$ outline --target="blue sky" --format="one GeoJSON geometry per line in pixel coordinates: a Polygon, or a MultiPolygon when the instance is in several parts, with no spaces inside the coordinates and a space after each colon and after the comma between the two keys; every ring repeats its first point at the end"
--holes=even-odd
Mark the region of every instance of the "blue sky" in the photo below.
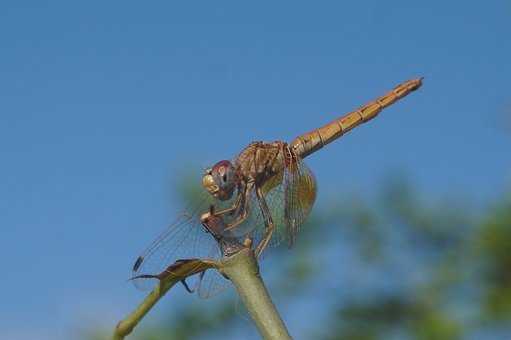
{"type": "Polygon", "coordinates": [[[145,4],[124,2],[5,1],[0,4],[0,256],[3,260],[0,292],[0,338],[9,335],[14,339],[67,338],[84,319],[117,320],[142,296],[125,282],[133,259],[177,212],[175,189],[180,176],[232,156],[252,140],[289,140],[365,103],[407,79],[425,76],[424,87],[381,114],[376,120],[356,130],[307,160],[319,182],[319,203],[345,192],[371,193],[387,174],[397,170],[407,175],[429,198],[451,195],[484,204],[509,189],[511,122],[511,93],[509,89],[511,50],[511,3],[503,1],[478,2],[445,2],[377,1],[296,3],[292,2],[245,4],[238,2],[180,3],[160,1],[145,4]]]}

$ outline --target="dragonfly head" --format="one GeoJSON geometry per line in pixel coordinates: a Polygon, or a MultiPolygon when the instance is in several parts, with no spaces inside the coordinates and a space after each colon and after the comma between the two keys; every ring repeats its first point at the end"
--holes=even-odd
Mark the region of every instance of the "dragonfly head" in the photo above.
{"type": "Polygon", "coordinates": [[[235,175],[235,171],[234,167],[230,161],[226,160],[222,160],[214,165],[211,169],[206,170],[202,180],[203,187],[212,195],[216,198],[223,200],[227,200],[231,198],[233,194],[236,184],[235,175]]]}

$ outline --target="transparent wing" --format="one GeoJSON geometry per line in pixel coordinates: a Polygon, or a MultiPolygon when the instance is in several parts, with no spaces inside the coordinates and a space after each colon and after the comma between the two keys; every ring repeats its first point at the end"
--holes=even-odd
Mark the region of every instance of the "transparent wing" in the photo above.
{"type": "MultiPolygon", "coordinates": [[[[282,172],[267,181],[263,186],[262,191],[270,211],[275,228],[269,244],[271,248],[277,246],[285,240],[291,248],[292,247],[300,230],[311,210],[316,198],[316,183],[314,175],[311,171],[301,159],[295,158],[294,161],[287,165],[282,172]]],[[[252,235],[256,244],[262,239],[266,227],[264,222],[264,218],[257,199],[253,194],[251,200],[252,211],[249,217],[245,223],[252,224],[256,227],[252,235]]]]}
{"type": "MultiPolygon", "coordinates": [[[[285,189],[283,180],[285,172],[281,172],[265,183],[262,189],[264,197],[268,206],[275,228],[269,244],[270,247],[277,247],[282,241],[286,239],[284,213],[285,207],[285,189]]],[[[258,204],[257,218],[261,221],[258,223],[256,239],[258,243],[263,236],[266,226],[264,222],[264,217],[261,209],[258,204]]],[[[254,201],[254,205],[259,203],[254,201]]]]}
{"type": "MultiPolygon", "coordinates": [[[[283,181],[284,171],[267,180],[263,186],[262,191],[270,212],[275,228],[271,239],[269,243],[270,248],[278,246],[281,242],[287,238],[286,231],[286,224],[284,220],[284,208],[285,199],[283,181]]],[[[265,219],[260,206],[259,200],[254,190],[249,196],[250,213],[247,219],[242,225],[243,230],[248,232],[244,237],[250,237],[256,246],[263,238],[266,228],[265,219]]],[[[262,254],[266,257],[268,249],[262,254]]]]}
{"type": "MultiPolygon", "coordinates": [[[[301,159],[295,157],[281,172],[268,179],[264,184],[262,188],[263,195],[266,201],[275,227],[269,246],[274,248],[285,240],[291,248],[292,247],[300,230],[301,225],[304,223],[311,210],[316,198],[316,183],[314,175],[311,171],[301,159]]],[[[249,214],[246,220],[239,226],[235,228],[236,236],[240,238],[246,237],[250,237],[256,245],[259,243],[263,237],[266,229],[265,220],[257,197],[254,190],[249,195],[249,214]]],[[[263,252],[264,258],[268,250],[263,252]]]]}
{"type": "MultiPolygon", "coordinates": [[[[198,286],[198,293],[199,297],[206,299],[217,295],[224,291],[230,284],[230,281],[221,275],[219,271],[214,269],[209,269],[205,271],[200,279],[198,286]]],[[[211,256],[215,256],[215,254],[211,254],[211,256]]]]}
{"type": "Polygon", "coordinates": [[[132,270],[132,281],[138,289],[145,290],[152,289],[158,280],[154,278],[148,278],[143,276],[155,276],[163,272],[166,268],[177,260],[195,258],[219,258],[220,252],[216,240],[202,225],[200,219],[201,214],[207,211],[211,200],[204,194],[197,204],[192,209],[188,209],[184,212],[171,224],[166,229],[162,234],[153,241],[150,245],[137,259],[132,270]]]}
{"type": "MultiPolygon", "coordinates": [[[[254,189],[253,191],[248,193],[248,206],[246,207],[247,219],[243,222],[234,228],[228,230],[225,235],[231,237],[235,237],[243,240],[246,235],[250,234],[257,225],[253,223],[254,219],[255,218],[251,218],[253,212],[257,215],[257,201],[254,201],[255,195],[254,189]]],[[[237,220],[240,215],[243,204],[240,204],[237,210],[227,214],[221,216],[226,224],[230,224],[237,220]]],[[[216,206],[220,209],[224,209],[231,205],[219,202],[216,206]]]]}
{"type": "Polygon", "coordinates": [[[284,199],[284,220],[288,244],[291,248],[295,241],[301,227],[309,214],[316,199],[316,191],[317,187],[314,175],[302,160],[297,157],[285,167],[283,179],[284,199]]]}
{"type": "Polygon", "coordinates": [[[209,269],[205,271],[204,275],[200,281],[199,286],[198,293],[199,297],[205,299],[210,298],[216,296],[221,293],[230,285],[230,281],[221,275],[217,270],[213,269],[209,269]]]}

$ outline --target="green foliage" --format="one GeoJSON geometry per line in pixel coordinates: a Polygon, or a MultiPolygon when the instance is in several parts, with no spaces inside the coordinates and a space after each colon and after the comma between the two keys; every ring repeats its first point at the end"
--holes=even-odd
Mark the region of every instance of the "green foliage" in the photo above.
{"type": "MultiPolygon", "coordinates": [[[[492,328],[503,327],[510,331],[511,311],[511,208],[509,200],[504,199],[478,219],[473,217],[454,202],[439,204],[432,207],[420,201],[419,196],[403,183],[395,183],[384,190],[383,205],[366,206],[351,210],[351,228],[362,232],[359,236],[362,259],[367,251],[363,239],[372,223],[366,222],[378,220],[378,229],[387,231],[385,235],[377,232],[370,236],[380,249],[383,243],[400,249],[397,259],[391,255],[394,251],[383,253],[379,251],[381,263],[388,261],[392,269],[399,265],[399,260],[405,258],[413,263],[413,271],[421,274],[421,280],[409,282],[393,291],[390,296],[377,288],[370,292],[364,292],[350,301],[341,300],[330,322],[331,327],[323,335],[323,339],[393,339],[397,334],[407,339],[464,339],[482,330],[491,334],[492,328]],[[379,218],[367,218],[372,210],[379,218]],[[394,242],[396,234],[405,242],[394,242]]],[[[407,281],[410,275],[401,272],[403,282],[407,281]]]]}
{"type": "Polygon", "coordinates": [[[214,334],[225,327],[229,328],[229,324],[236,315],[233,303],[222,303],[217,306],[213,313],[205,313],[197,307],[187,307],[182,309],[177,318],[168,321],[166,325],[143,331],[137,339],[144,340],[157,340],[161,339],[176,340],[183,340],[196,339],[207,334],[214,334]]]}
{"type": "MultiPolygon", "coordinates": [[[[370,200],[355,196],[332,199],[329,207],[316,207],[294,250],[286,251],[284,246],[269,252],[261,265],[271,267],[276,282],[270,283],[272,296],[281,302],[300,300],[304,291],[309,290],[326,303],[313,306],[320,310],[304,311],[302,320],[307,321],[307,313],[323,313],[330,316],[319,323],[307,324],[308,333],[297,334],[294,329],[289,330],[297,339],[354,340],[369,340],[384,339],[451,340],[471,338],[492,339],[501,338],[491,337],[493,329],[511,332],[511,200],[507,196],[489,208],[476,214],[474,209],[453,200],[426,202],[407,182],[393,180],[386,184],[377,199],[370,200]],[[336,271],[349,272],[355,284],[352,291],[344,292],[346,286],[332,269],[344,260],[347,248],[351,251],[350,262],[336,271]],[[321,285],[326,278],[337,285],[343,294],[322,294],[321,285]],[[372,278],[370,282],[362,281],[366,273],[372,278]],[[328,253],[328,262],[318,260],[328,253]],[[355,282],[363,283],[358,287],[355,282]]],[[[206,312],[185,303],[175,307],[178,316],[153,329],[149,329],[142,323],[137,339],[149,340],[166,339],[197,339],[223,337],[242,325],[233,301],[226,300],[206,312]]]]}
{"type": "Polygon", "coordinates": [[[507,199],[496,206],[484,220],[481,226],[478,236],[476,245],[477,255],[481,258],[483,267],[482,271],[481,278],[486,288],[483,294],[484,302],[483,309],[489,319],[504,320],[509,321],[511,318],[511,200],[507,199]]]}

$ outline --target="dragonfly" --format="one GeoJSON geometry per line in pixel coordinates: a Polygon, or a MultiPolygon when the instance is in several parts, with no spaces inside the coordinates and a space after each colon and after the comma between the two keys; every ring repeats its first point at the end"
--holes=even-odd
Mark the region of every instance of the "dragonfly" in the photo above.
{"type": "Polygon", "coordinates": [[[251,208],[257,208],[256,216],[262,217],[264,230],[262,237],[257,243],[255,252],[258,257],[268,245],[279,225],[281,232],[276,243],[283,239],[287,239],[289,247],[293,246],[300,229],[312,208],[316,197],[316,182],[313,174],[302,159],[342,136],[357,126],[374,118],[384,109],[420,87],[422,83],[422,78],[405,81],[386,94],[352,112],[321,127],[297,137],[289,144],[283,141],[265,142],[260,141],[251,143],[232,161],[222,159],[203,175],[203,186],[212,196],[221,201],[229,200],[236,196],[234,203],[230,207],[215,212],[215,216],[225,216],[227,222],[223,231],[230,232],[249,221],[252,226],[262,225],[249,219],[251,208]],[[280,223],[276,223],[277,217],[280,223]]]}
{"type": "MultiPolygon", "coordinates": [[[[318,187],[313,173],[303,159],[360,125],[376,117],[381,111],[419,88],[422,84],[422,77],[403,82],[384,95],[325,125],[297,137],[289,143],[282,141],[265,142],[261,141],[252,142],[231,160],[221,160],[205,171],[202,178],[203,197],[194,209],[187,211],[160,236],[137,259],[133,268],[133,277],[135,281],[164,272],[165,267],[178,260],[193,257],[216,259],[226,255],[221,246],[223,239],[253,246],[255,255],[259,258],[269,245],[276,246],[285,240],[290,248],[295,244],[296,239],[314,204],[318,187]]],[[[204,287],[205,275],[200,273],[196,287],[204,287]]]]}

